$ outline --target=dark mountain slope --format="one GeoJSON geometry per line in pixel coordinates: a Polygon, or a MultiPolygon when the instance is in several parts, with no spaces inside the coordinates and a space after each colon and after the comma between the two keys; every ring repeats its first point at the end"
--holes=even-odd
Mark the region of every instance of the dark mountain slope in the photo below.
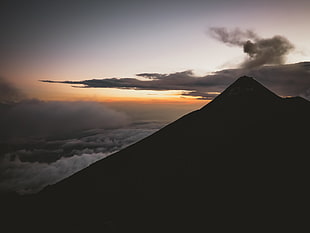
{"type": "MultiPolygon", "coordinates": [[[[309,141],[307,135],[310,129],[310,103],[300,97],[288,99],[280,98],[250,77],[241,77],[209,104],[204,107],[181,118],[147,138],[121,151],[98,162],[36,195],[22,198],[18,205],[23,227],[36,231],[55,232],[209,232],[219,232],[235,230],[247,232],[262,230],[272,232],[291,228],[296,231],[307,217],[300,213],[305,208],[308,197],[306,191],[309,175],[309,141]]],[[[13,207],[12,212],[17,212],[13,207]]]]}

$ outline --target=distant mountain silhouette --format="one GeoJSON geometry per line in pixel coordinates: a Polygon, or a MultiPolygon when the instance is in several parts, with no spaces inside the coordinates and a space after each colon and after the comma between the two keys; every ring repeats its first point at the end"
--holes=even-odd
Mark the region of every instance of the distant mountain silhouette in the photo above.
{"type": "Polygon", "coordinates": [[[199,110],[186,115],[150,136],[98,162],[62,181],[45,189],[38,194],[14,199],[14,205],[10,203],[6,214],[11,231],[29,229],[33,232],[211,232],[278,232],[282,230],[296,232],[308,225],[308,217],[303,211],[308,212],[309,155],[310,109],[310,102],[300,97],[288,98],[281,98],[250,77],[241,77],[211,102],[199,110]]]}

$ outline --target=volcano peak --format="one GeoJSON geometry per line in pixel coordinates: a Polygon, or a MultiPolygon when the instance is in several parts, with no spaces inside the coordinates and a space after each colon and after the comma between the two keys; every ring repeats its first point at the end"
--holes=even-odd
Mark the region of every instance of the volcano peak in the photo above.
{"type": "Polygon", "coordinates": [[[246,102],[250,103],[259,102],[270,102],[279,101],[281,98],[258,82],[258,81],[251,77],[246,76],[242,76],[229,86],[229,87],[212,101],[216,103],[221,102],[222,104],[228,102],[230,103],[235,102],[246,102]]]}

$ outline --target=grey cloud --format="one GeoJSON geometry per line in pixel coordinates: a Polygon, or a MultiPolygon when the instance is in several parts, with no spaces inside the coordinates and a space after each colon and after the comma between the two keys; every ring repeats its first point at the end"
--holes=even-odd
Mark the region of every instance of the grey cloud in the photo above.
{"type": "Polygon", "coordinates": [[[193,72],[191,70],[187,70],[187,71],[173,73],[171,74],[150,73],[144,73],[136,74],[136,76],[141,77],[142,77],[154,80],[165,79],[168,77],[170,79],[178,79],[190,76],[193,76],[193,72]]]}
{"type": "Polygon", "coordinates": [[[17,102],[24,98],[25,96],[22,92],[13,85],[7,80],[1,77],[0,78],[0,104],[12,103],[17,102]]]}
{"type": "Polygon", "coordinates": [[[97,128],[113,128],[127,125],[129,121],[128,117],[124,114],[109,108],[100,103],[90,102],[58,102],[54,101],[48,102],[36,100],[25,100],[18,103],[9,105],[5,108],[1,109],[0,120],[1,131],[0,134],[0,138],[7,139],[27,136],[28,137],[57,136],[55,135],[68,135],[83,130],[97,128]]]}
{"type": "Polygon", "coordinates": [[[198,97],[198,99],[203,100],[211,100],[216,97],[219,93],[217,92],[212,93],[200,91],[190,91],[188,92],[183,92],[182,95],[185,96],[198,97]]]}
{"type": "Polygon", "coordinates": [[[188,70],[189,71],[178,72],[169,74],[149,73],[143,73],[135,75],[137,76],[146,78],[150,80],[142,80],[135,78],[112,78],[96,79],[80,81],[60,81],[44,80],[40,80],[41,82],[52,83],[59,83],[68,84],[83,85],[81,86],[73,86],[76,87],[86,87],[109,88],[131,89],[152,90],[183,90],[184,86],[190,82],[189,78],[195,79],[196,77],[194,76],[192,71],[188,70]]]}
{"type": "Polygon", "coordinates": [[[252,42],[248,40],[244,45],[243,49],[245,53],[247,53],[250,57],[250,59],[246,61],[242,64],[244,67],[249,68],[260,66],[267,64],[283,64],[285,60],[285,56],[295,47],[284,37],[280,36],[275,36],[269,39],[261,39],[256,42],[252,42]]]}
{"type": "Polygon", "coordinates": [[[309,73],[310,62],[304,62],[302,63],[282,65],[256,66],[251,69],[243,68],[221,70],[205,76],[195,76],[192,71],[187,71],[168,74],[148,73],[138,74],[139,77],[147,77],[147,80],[142,80],[131,78],[117,78],[98,79],[79,81],[54,81],[46,80],[42,82],[64,83],[69,84],[75,83],[85,88],[115,88],[124,89],[147,90],[178,90],[183,91],[183,96],[190,96],[205,99],[210,99],[213,97],[207,93],[214,92],[221,92],[231,83],[237,78],[244,75],[252,76],[280,95],[287,96],[293,96],[297,95],[308,96],[310,84],[309,73]]]}
{"type": "Polygon", "coordinates": [[[277,35],[271,38],[261,38],[252,31],[248,30],[243,31],[239,29],[229,30],[223,27],[219,28],[214,27],[209,30],[212,37],[228,45],[232,46],[236,46],[243,47],[243,52],[250,56],[240,65],[244,68],[252,68],[262,66],[268,64],[283,64],[285,60],[285,56],[292,51],[294,47],[292,43],[287,39],[283,36],[277,35]]]}
{"type": "MultiPolygon", "coordinates": [[[[115,88],[124,89],[147,90],[155,90],[160,91],[171,90],[175,90],[195,92],[195,94],[199,91],[203,91],[207,86],[212,92],[214,85],[217,89],[221,84],[224,88],[230,81],[234,80],[230,77],[221,79],[211,78],[213,75],[206,76],[200,77],[194,75],[192,71],[188,70],[188,71],[179,72],[168,74],[147,73],[137,74],[138,77],[147,77],[147,80],[142,80],[135,78],[114,78],[96,79],[80,81],[61,81],[41,80],[41,82],[54,83],[75,84],[85,88],[115,88]]],[[[184,92],[184,96],[189,94],[185,93],[184,92]]]]}
{"type": "Polygon", "coordinates": [[[238,28],[236,28],[232,30],[228,30],[227,28],[223,27],[212,27],[209,29],[209,33],[213,38],[218,40],[228,45],[233,46],[244,46],[245,41],[249,39],[251,39],[256,41],[260,38],[256,35],[256,33],[251,30],[244,30],[244,31],[238,28]]]}
{"type": "Polygon", "coordinates": [[[253,77],[257,78],[261,83],[268,87],[272,90],[279,95],[284,96],[301,96],[309,99],[309,96],[307,96],[307,90],[309,90],[310,84],[310,62],[302,62],[302,63],[282,65],[272,66],[266,66],[249,70],[246,74],[253,77]]]}

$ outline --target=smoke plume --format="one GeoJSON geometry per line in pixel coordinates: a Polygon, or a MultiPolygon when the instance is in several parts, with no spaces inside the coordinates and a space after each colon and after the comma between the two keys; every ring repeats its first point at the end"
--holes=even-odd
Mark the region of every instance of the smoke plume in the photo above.
{"type": "Polygon", "coordinates": [[[243,52],[247,54],[248,58],[241,64],[242,68],[252,68],[262,66],[268,64],[283,64],[285,61],[285,57],[294,47],[290,41],[284,37],[277,35],[271,38],[260,38],[254,31],[248,30],[243,31],[238,28],[231,30],[221,27],[213,27],[209,30],[211,36],[217,40],[222,42],[230,46],[236,46],[243,47],[243,52]]]}

